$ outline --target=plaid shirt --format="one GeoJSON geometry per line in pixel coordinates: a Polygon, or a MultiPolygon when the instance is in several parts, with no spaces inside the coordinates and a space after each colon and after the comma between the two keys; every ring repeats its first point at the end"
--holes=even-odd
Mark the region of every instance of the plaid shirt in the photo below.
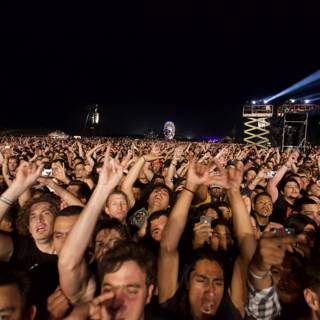
{"type": "Polygon", "coordinates": [[[281,308],[278,295],[275,286],[270,287],[262,290],[258,290],[253,287],[248,280],[248,302],[246,306],[246,319],[263,320],[271,320],[276,318],[280,314],[281,308]]]}

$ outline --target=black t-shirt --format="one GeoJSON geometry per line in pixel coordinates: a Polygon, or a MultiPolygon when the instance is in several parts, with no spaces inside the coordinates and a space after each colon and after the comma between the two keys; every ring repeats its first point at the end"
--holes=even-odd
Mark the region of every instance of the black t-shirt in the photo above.
{"type": "Polygon", "coordinates": [[[33,239],[29,236],[13,235],[12,238],[14,247],[12,255],[9,262],[17,269],[26,270],[30,270],[39,265],[47,263],[56,263],[58,257],[54,254],[48,254],[40,251],[37,247],[33,239]]]}
{"type": "Polygon", "coordinates": [[[49,315],[47,309],[47,300],[50,295],[54,292],[59,285],[59,276],[57,262],[57,255],[55,263],[52,261],[44,263],[39,264],[34,267],[29,271],[29,275],[32,283],[32,287],[34,291],[34,303],[37,307],[37,311],[35,320],[44,320],[48,319],[49,315]]]}
{"type": "Polygon", "coordinates": [[[290,216],[292,215],[293,211],[293,205],[292,205],[288,202],[287,202],[283,196],[279,194],[278,198],[274,204],[273,207],[273,212],[271,216],[270,217],[270,221],[279,223],[283,224],[286,219],[290,216]]]}
{"type": "MultiPolygon", "coordinates": [[[[225,294],[218,309],[217,314],[210,319],[214,320],[243,320],[239,312],[233,304],[228,293],[225,294]]],[[[178,316],[178,319],[192,320],[193,319],[189,310],[188,306],[184,306],[180,303],[183,299],[180,294],[179,289],[174,296],[170,299],[164,303],[160,305],[162,309],[172,312],[176,312],[178,316]]]]}
{"type": "Polygon", "coordinates": [[[156,296],[153,296],[150,303],[145,307],[144,319],[147,320],[178,320],[180,319],[177,314],[171,311],[163,309],[159,306],[158,299],[156,296]]]}

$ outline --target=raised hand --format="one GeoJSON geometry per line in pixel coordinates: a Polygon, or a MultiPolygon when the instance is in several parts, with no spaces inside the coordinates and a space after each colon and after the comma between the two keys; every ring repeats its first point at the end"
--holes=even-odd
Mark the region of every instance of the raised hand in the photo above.
{"type": "Polygon", "coordinates": [[[297,162],[299,156],[299,152],[296,150],[292,152],[288,158],[288,159],[286,163],[287,166],[290,167],[297,162]]]}
{"type": "Polygon", "coordinates": [[[50,314],[53,318],[54,319],[62,319],[65,314],[70,307],[70,305],[69,301],[65,295],[63,293],[60,287],[56,287],[58,288],[48,297],[47,302],[47,308],[50,314]]]}
{"type": "Polygon", "coordinates": [[[283,228],[283,225],[279,223],[274,222],[270,222],[264,230],[264,232],[269,232],[270,234],[270,232],[274,233],[276,229],[280,229],[283,228]]]}
{"type": "Polygon", "coordinates": [[[162,159],[164,157],[161,155],[161,151],[160,149],[157,145],[153,145],[153,146],[150,153],[143,156],[145,160],[146,161],[148,162],[153,161],[158,159],[162,159]]]}
{"type": "Polygon", "coordinates": [[[110,159],[110,146],[108,146],[108,147],[105,154],[104,161],[101,171],[99,175],[98,186],[107,186],[111,188],[115,188],[119,183],[122,177],[123,173],[123,169],[118,160],[114,159],[110,159]]]}
{"type": "Polygon", "coordinates": [[[25,190],[29,188],[34,184],[35,184],[40,175],[43,169],[43,164],[38,167],[34,164],[33,164],[26,162],[22,162],[18,168],[17,169],[16,176],[14,182],[20,189],[25,190]]]}
{"type": "Polygon", "coordinates": [[[206,223],[198,222],[200,223],[196,223],[193,229],[194,236],[193,237],[193,248],[196,249],[204,245],[205,242],[209,243],[212,235],[213,230],[211,229],[211,225],[207,223],[206,223]]]}
{"type": "Polygon", "coordinates": [[[191,184],[199,186],[200,185],[205,184],[209,185],[208,181],[210,178],[209,174],[211,166],[212,165],[205,165],[198,162],[192,161],[191,161],[188,169],[187,178],[187,184],[191,184]]]}
{"type": "Polygon", "coordinates": [[[109,293],[104,293],[97,297],[92,300],[89,304],[89,319],[92,320],[109,320],[114,319],[114,310],[108,310],[109,308],[112,309],[112,303],[114,299],[114,292],[107,292],[109,293]]]}
{"type": "Polygon", "coordinates": [[[268,168],[264,167],[265,168],[260,169],[257,174],[256,178],[260,180],[261,180],[266,178],[268,173],[270,170],[268,168]]]}
{"type": "Polygon", "coordinates": [[[56,167],[53,169],[52,176],[60,181],[64,182],[69,179],[67,177],[64,163],[56,162],[56,167]]]}
{"type": "Polygon", "coordinates": [[[239,162],[236,162],[235,166],[231,166],[226,169],[220,164],[220,162],[215,159],[214,158],[214,162],[218,170],[219,175],[214,175],[209,177],[206,183],[207,184],[215,184],[219,185],[224,188],[230,190],[240,190],[240,186],[242,182],[244,169],[242,168],[244,167],[242,162],[238,161],[239,162]]]}
{"type": "Polygon", "coordinates": [[[296,237],[291,235],[283,237],[276,237],[271,233],[265,232],[260,240],[254,256],[251,262],[251,270],[262,272],[266,272],[270,271],[271,267],[277,265],[281,265],[283,261],[285,254],[286,250],[293,252],[292,245],[297,241],[296,237]]]}
{"type": "Polygon", "coordinates": [[[122,165],[123,169],[126,169],[128,167],[129,163],[133,156],[133,152],[130,150],[129,150],[126,156],[126,157],[123,158],[121,162],[121,167],[122,165]]]}
{"type": "Polygon", "coordinates": [[[174,151],[174,153],[173,160],[178,161],[181,159],[184,149],[184,147],[182,146],[177,147],[174,151]]]}

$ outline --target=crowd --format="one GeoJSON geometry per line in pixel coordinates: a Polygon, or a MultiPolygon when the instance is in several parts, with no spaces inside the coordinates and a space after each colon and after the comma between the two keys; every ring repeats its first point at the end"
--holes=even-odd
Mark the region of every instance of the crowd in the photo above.
{"type": "Polygon", "coordinates": [[[262,149],[252,146],[198,142],[160,141],[103,138],[63,139],[44,137],[2,137],[0,141],[0,319],[69,319],[113,319],[117,320],[180,319],[206,320],[211,319],[320,319],[320,261],[318,257],[319,247],[320,204],[320,149],[312,147],[305,151],[289,150],[282,152],[277,148],[262,149]]]}

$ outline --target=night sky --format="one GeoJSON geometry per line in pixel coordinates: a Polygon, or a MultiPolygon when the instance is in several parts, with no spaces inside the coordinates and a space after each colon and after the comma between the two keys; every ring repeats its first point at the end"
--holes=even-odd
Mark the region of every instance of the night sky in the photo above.
{"type": "MultiPolygon", "coordinates": [[[[240,2],[222,1],[171,1],[119,2],[116,7],[77,7],[59,8],[30,6],[10,8],[3,12],[5,17],[4,26],[1,31],[1,107],[0,128],[62,129],[68,133],[82,133],[89,103],[102,104],[100,134],[141,134],[149,127],[160,131],[166,119],[175,122],[177,134],[190,136],[213,135],[220,136],[240,134],[242,127],[242,105],[246,100],[268,96],[276,93],[320,69],[319,34],[319,9],[315,2],[305,1],[301,5],[296,1],[244,1],[240,2]]],[[[320,92],[320,87],[312,89],[320,92]]]]}

